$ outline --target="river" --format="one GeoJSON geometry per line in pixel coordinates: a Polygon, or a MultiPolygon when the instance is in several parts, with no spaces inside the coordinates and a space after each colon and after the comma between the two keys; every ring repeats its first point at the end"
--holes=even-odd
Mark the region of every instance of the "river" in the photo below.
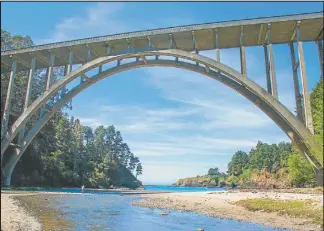
{"type": "MultiPolygon", "coordinates": [[[[72,223],[74,227],[72,230],[84,231],[88,230],[113,231],[188,231],[194,231],[200,228],[206,231],[260,231],[270,231],[281,230],[265,226],[246,222],[240,222],[235,220],[214,218],[191,212],[184,212],[172,210],[166,211],[167,210],[143,208],[132,205],[132,201],[141,199],[136,195],[122,195],[118,192],[110,193],[104,191],[86,192],[82,194],[73,194],[73,192],[80,192],[80,189],[39,189],[39,191],[62,192],[71,192],[71,195],[57,197],[53,197],[49,206],[58,210],[64,214],[64,218],[72,223]],[[163,212],[167,212],[169,215],[159,215],[163,212]]],[[[225,190],[218,188],[196,188],[163,186],[146,186],[146,190],[151,191],[191,192],[204,191],[214,191],[225,190]]]]}

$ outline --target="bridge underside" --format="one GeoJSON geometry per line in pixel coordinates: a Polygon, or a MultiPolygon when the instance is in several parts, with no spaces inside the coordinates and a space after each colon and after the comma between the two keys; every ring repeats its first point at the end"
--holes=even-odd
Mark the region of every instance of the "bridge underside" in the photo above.
{"type": "Polygon", "coordinates": [[[323,185],[323,164],[315,152],[323,149],[313,140],[313,128],[304,57],[302,45],[302,41],[316,41],[318,47],[321,69],[323,69],[323,15],[315,14],[263,19],[256,21],[249,21],[229,22],[221,24],[216,28],[208,24],[209,28],[205,25],[196,25],[178,28],[171,28],[165,29],[168,33],[165,39],[165,32],[161,34],[164,29],[153,31],[132,33],[121,39],[123,35],[104,37],[46,45],[18,50],[1,52],[2,64],[1,73],[10,72],[6,102],[1,125],[1,161],[10,144],[15,143],[13,154],[9,155],[8,161],[2,166],[3,174],[6,179],[5,184],[9,185],[11,174],[18,161],[30,143],[47,121],[76,95],[85,89],[103,79],[120,72],[136,68],[158,66],[181,68],[202,74],[219,81],[236,91],[256,105],[276,123],[299,148],[312,165],[316,173],[319,185],[323,185]],[[285,42],[289,36],[288,43],[290,47],[296,104],[297,116],[293,114],[278,101],[277,83],[274,65],[273,44],[285,42]],[[262,45],[264,48],[267,86],[266,90],[248,78],[245,56],[245,45],[262,45]],[[12,126],[8,126],[9,115],[12,114],[10,102],[12,95],[16,71],[29,71],[26,97],[23,112],[12,126]],[[220,62],[220,49],[228,46],[238,46],[240,50],[241,69],[240,73],[220,62]],[[33,103],[30,98],[31,84],[36,70],[46,68],[45,91],[33,103]],[[64,67],[64,77],[53,83],[53,67],[64,67]],[[199,54],[199,50],[216,49],[216,61],[199,54]],[[67,85],[76,79],[80,79],[79,84],[68,91],[67,85]],[[213,45],[209,47],[209,37],[202,36],[206,29],[211,33],[213,45]],[[38,119],[31,128],[27,128],[27,124],[36,114],[38,119]],[[299,88],[298,69],[300,69],[302,85],[302,94],[299,88]],[[239,40],[228,40],[228,44],[219,37],[225,38],[236,36],[239,40]],[[258,41],[252,41],[252,35],[258,28],[258,41]],[[81,67],[72,71],[72,65],[82,63],[81,67]],[[113,67],[105,69],[104,64],[115,63],[113,67]],[[298,55],[296,60],[294,43],[296,42],[298,55]],[[87,73],[98,69],[97,73],[91,76],[87,73]],[[169,49],[162,40],[168,41],[169,49]],[[99,49],[99,45],[105,46],[105,49],[99,49]],[[235,28],[240,28],[235,36],[235,28]],[[288,35],[287,28],[292,28],[288,35]],[[190,39],[191,47],[187,47],[190,39]],[[173,31],[179,30],[179,34],[173,31]],[[190,34],[189,39],[186,32],[190,34]],[[126,47],[121,46],[125,43],[126,47]]]}

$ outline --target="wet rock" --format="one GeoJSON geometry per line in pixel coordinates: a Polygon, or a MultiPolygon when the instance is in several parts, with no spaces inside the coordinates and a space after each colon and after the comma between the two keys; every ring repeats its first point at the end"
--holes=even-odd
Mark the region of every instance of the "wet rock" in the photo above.
{"type": "Polygon", "coordinates": [[[168,213],[164,212],[160,213],[159,215],[163,216],[168,215],[168,213]]]}
{"type": "Polygon", "coordinates": [[[203,231],[205,230],[201,228],[197,228],[197,231],[203,231]]]}

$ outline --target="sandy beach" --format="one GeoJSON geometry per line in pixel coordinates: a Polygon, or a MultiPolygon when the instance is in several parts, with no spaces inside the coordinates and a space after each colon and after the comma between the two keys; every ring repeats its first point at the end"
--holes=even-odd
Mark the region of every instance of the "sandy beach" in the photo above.
{"type": "Polygon", "coordinates": [[[253,212],[234,204],[237,201],[250,198],[267,198],[279,200],[303,200],[312,199],[317,203],[313,206],[323,206],[323,196],[319,194],[304,194],[288,193],[266,192],[208,192],[187,192],[183,193],[156,194],[152,195],[141,195],[143,199],[134,203],[134,205],[152,208],[173,209],[184,211],[189,211],[201,213],[209,216],[221,218],[234,219],[241,221],[252,222],[272,227],[293,230],[317,230],[323,230],[320,226],[312,224],[309,220],[279,215],[277,213],[257,212],[253,212]]]}
{"type": "Polygon", "coordinates": [[[13,194],[1,193],[1,230],[4,231],[23,231],[27,230],[32,231],[37,231],[42,230],[41,225],[36,218],[35,218],[23,208],[21,206],[17,205],[17,201],[16,201],[12,198],[10,198],[16,194],[13,194]]]}
{"type": "Polygon", "coordinates": [[[47,192],[42,192],[6,191],[1,191],[1,231],[27,231],[54,230],[50,227],[66,227],[69,225],[63,218],[60,213],[51,208],[50,207],[47,201],[50,198],[54,196],[63,196],[67,194],[72,195],[77,195],[82,193],[47,192]]]}

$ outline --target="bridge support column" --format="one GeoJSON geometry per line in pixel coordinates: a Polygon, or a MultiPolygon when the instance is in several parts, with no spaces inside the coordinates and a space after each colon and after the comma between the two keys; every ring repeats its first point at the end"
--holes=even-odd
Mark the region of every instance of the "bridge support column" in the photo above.
{"type": "MultiPolygon", "coordinates": [[[[55,56],[51,51],[50,58],[50,63],[49,61],[50,66],[47,69],[46,74],[45,87],[45,91],[49,89],[51,85],[52,81],[53,73],[54,64],[55,60],[55,56]]],[[[40,108],[40,117],[42,117],[44,113],[44,108],[40,108]]]]}
{"type": "Polygon", "coordinates": [[[319,58],[320,66],[321,75],[322,79],[324,75],[323,71],[324,73],[323,67],[324,69],[324,64],[323,51],[324,53],[323,46],[323,41],[321,40],[317,40],[319,41],[316,41],[318,49],[319,58]]]}
{"type": "Polygon", "coordinates": [[[54,66],[55,56],[53,53],[51,53],[50,58],[50,66],[48,67],[46,81],[46,89],[44,90],[48,90],[52,82],[53,70],[54,66]]]}
{"type": "MultiPolygon", "coordinates": [[[[25,98],[24,107],[24,112],[27,109],[30,103],[31,92],[32,88],[32,82],[35,68],[35,64],[36,60],[35,57],[32,57],[32,59],[29,72],[27,86],[26,94],[25,98]]],[[[21,143],[25,134],[25,126],[22,126],[24,127],[20,130],[18,138],[18,145],[21,145],[21,143]]]]}
{"type": "Polygon", "coordinates": [[[305,123],[306,127],[310,130],[313,135],[314,133],[313,124],[311,111],[310,98],[308,92],[308,83],[307,79],[305,62],[304,57],[303,49],[302,45],[302,41],[300,41],[300,38],[301,34],[299,26],[300,26],[300,22],[297,22],[296,30],[298,51],[299,66],[300,68],[303,92],[304,115],[305,119],[305,123]]]}
{"type": "Polygon", "coordinates": [[[298,62],[296,63],[295,53],[294,48],[294,44],[292,43],[289,44],[290,50],[291,60],[292,64],[292,68],[294,85],[294,89],[296,106],[297,117],[300,121],[304,121],[302,110],[301,100],[300,95],[299,83],[297,69],[299,64],[298,62]]]}
{"type": "Polygon", "coordinates": [[[20,152],[21,154],[20,149],[16,148],[15,149],[11,154],[8,161],[4,167],[3,168],[3,185],[6,186],[10,186],[11,184],[11,179],[13,171],[21,156],[20,152]]]}
{"type": "Polygon", "coordinates": [[[215,29],[215,41],[216,55],[216,61],[220,62],[220,55],[219,42],[218,31],[219,30],[215,29]]]}
{"type": "Polygon", "coordinates": [[[271,38],[271,29],[270,31],[271,26],[269,23],[267,27],[267,32],[266,37],[267,35],[267,42],[268,46],[269,47],[265,48],[266,64],[267,71],[268,73],[267,74],[268,92],[269,90],[269,85],[270,80],[269,81],[268,79],[268,75],[271,80],[271,92],[272,96],[278,99],[278,95],[277,86],[276,76],[274,62],[274,58],[272,45],[271,38]]]}
{"type": "Polygon", "coordinates": [[[7,132],[8,127],[9,117],[11,106],[11,99],[13,95],[13,89],[16,72],[17,62],[16,60],[13,60],[10,76],[9,81],[7,93],[6,100],[4,108],[3,117],[1,123],[1,139],[4,137],[7,132]]]}
{"type": "Polygon", "coordinates": [[[270,70],[269,59],[267,45],[264,45],[264,51],[265,59],[266,75],[267,89],[268,93],[272,94],[272,90],[271,79],[270,70]]]}
{"type": "Polygon", "coordinates": [[[324,182],[323,184],[323,168],[319,169],[317,169],[315,170],[316,178],[316,179],[318,186],[323,186],[324,182]]]}
{"type": "Polygon", "coordinates": [[[247,74],[246,63],[245,48],[243,44],[243,40],[244,36],[243,31],[243,26],[241,27],[240,44],[240,58],[241,68],[241,72],[245,77],[247,74]]]}
{"type": "MultiPolygon", "coordinates": [[[[71,72],[72,71],[73,59],[73,53],[72,49],[69,53],[69,58],[68,63],[65,67],[64,72],[64,76],[65,76],[71,72]]],[[[66,84],[62,89],[62,95],[64,96],[66,92],[66,84]]]]}

